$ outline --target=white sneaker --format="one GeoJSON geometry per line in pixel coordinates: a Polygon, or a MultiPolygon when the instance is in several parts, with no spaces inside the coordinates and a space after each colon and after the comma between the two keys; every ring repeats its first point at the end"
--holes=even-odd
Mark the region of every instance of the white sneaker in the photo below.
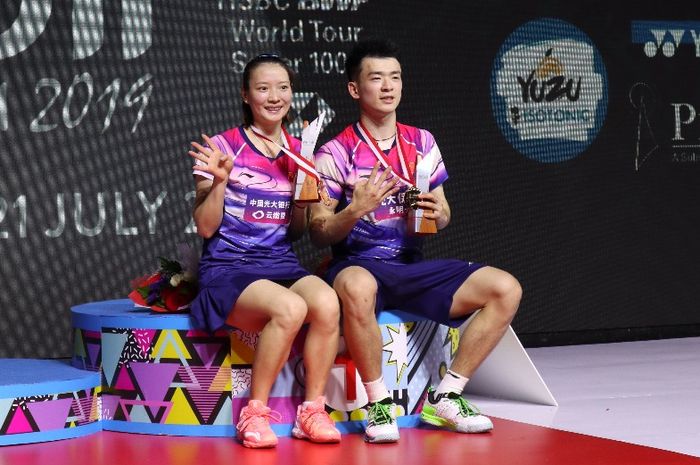
{"type": "Polygon", "coordinates": [[[448,393],[441,393],[436,395],[434,389],[431,387],[428,392],[428,396],[423,406],[420,418],[423,422],[433,425],[446,428],[461,433],[480,433],[487,432],[493,429],[493,424],[489,418],[481,414],[477,408],[460,395],[452,392],[448,393]]]}
{"type": "Polygon", "coordinates": [[[375,403],[369,404],[367,423],[365,430],[365,441],[372,443],[384,443],[397,442],[399,439],[399,432],[397,423],[395,417],[395,411],[396,407],[389,397],[375,403]]]}

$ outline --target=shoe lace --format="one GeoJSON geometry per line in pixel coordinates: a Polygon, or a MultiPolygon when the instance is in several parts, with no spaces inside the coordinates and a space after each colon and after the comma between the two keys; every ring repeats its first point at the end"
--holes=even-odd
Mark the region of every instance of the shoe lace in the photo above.
{"type": "Polygon", "coordinates": [[[458,406],[460,411],[460,415],[465,416],[473,416],[480,415],[481,413],[478,408],[465,399],[459,395],[455,395],[454,397],[450,396],[448,398],[456,402],[458,406]]]}
{"type": "Polygon", "coordinates": [[[268,409],[264,410],[255,410],[250,412],[246,412],[239,420],[237,427],[238,430],[246,430],[250,426],[256,427],[261,426],[269,426],[270,419],[276,422],[281,422],[282,418],[280,413],[274,410],[268,409]]]}
{"type": "Polygon", "coordinates": [[[372,404],[368,412],[369,423],[377,425],[389,424],[393,422],[393,418],[391,417],[388,405],[383,404],[379,402],[375,402],[377,403],[372,404]]]}
{"type": "Polygon", "coordinates": [[[309,412],[308,411],[308,415],[304,415],[301,419],[304,425],[305,429],[312,430],[317,430],[320,428],[324,429],[327,428],[335,428],[335,424],[328,414],[325,410],[313,410],[309,412]]]}

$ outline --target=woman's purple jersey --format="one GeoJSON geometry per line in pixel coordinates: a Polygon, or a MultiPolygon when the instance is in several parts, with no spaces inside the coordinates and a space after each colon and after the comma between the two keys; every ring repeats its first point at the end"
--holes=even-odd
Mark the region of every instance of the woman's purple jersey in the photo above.
{"type": "MultiPolygon", "coordinates": [[[[236,127],[211,138],[222,152],[234,158],[234,166],[227,182],[222,223],[214,236],[206,240],[200,264],[200,271],[212,266],[235,264],[239,266],[254,265],[258,266],[296,269],[299,265],[287,235],[291,214],[296,164],[281,152],[273,159],[265,156],[252,144],[242,127],[236,127]]],[[[298,152],[300,148],[300,141],[291,137],[292,150],[298,152]]],[[[195,174],[211,179],[211,175],[194,169],[195,174]]]]}

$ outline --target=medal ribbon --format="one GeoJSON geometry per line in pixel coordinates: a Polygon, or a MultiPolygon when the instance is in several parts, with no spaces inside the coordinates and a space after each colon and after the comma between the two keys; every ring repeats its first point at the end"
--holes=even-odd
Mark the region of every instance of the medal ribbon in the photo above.
{"type": "Polygon", "coordinates": [[[286,146],[282,146],[273,141],[266,136],[255,126],[251,125],[250,128],[257,136],[271,143],[280,150],[291,158],[301,170],[311,177],[318,183],[320,182],[320,176],[311,162],[303,157],[299,154],[296,154],[290,150],[291,146],[291,137],[287,132],[283,126],[282,131],[284,135],[283,141],[286,146]]]}
{"type": "MultiPolygon", "coordinates": [[[[377,159],[386,170],[392,167],[387,157],[379,147],[376,141],[369,134],[369,132],[359,120],[356,128],[377,159]]],[[[398,125],[397,124],[396,132],[397,144],[396,142],[398,156],[403,174],[394,171],[394,174],[406,185],[410,187],[414,185],[410,180],[410,175],[408,171],[403,148],[402,147],[402,138],[400,134],[398,125]]]]}

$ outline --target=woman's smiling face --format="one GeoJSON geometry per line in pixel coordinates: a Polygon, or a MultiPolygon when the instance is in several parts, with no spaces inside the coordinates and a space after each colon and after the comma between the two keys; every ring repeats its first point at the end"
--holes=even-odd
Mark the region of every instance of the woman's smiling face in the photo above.
{"type": "Polygon", "coordinates": [[[248,89],[243,89],[243,99],[251,107],[254,123],[265,126],[282,122],[289,111],[292,100],[292,88],[289,75],[283,66],[275,63],[263,63],[255,67],[251,73],[248,89]]]}

